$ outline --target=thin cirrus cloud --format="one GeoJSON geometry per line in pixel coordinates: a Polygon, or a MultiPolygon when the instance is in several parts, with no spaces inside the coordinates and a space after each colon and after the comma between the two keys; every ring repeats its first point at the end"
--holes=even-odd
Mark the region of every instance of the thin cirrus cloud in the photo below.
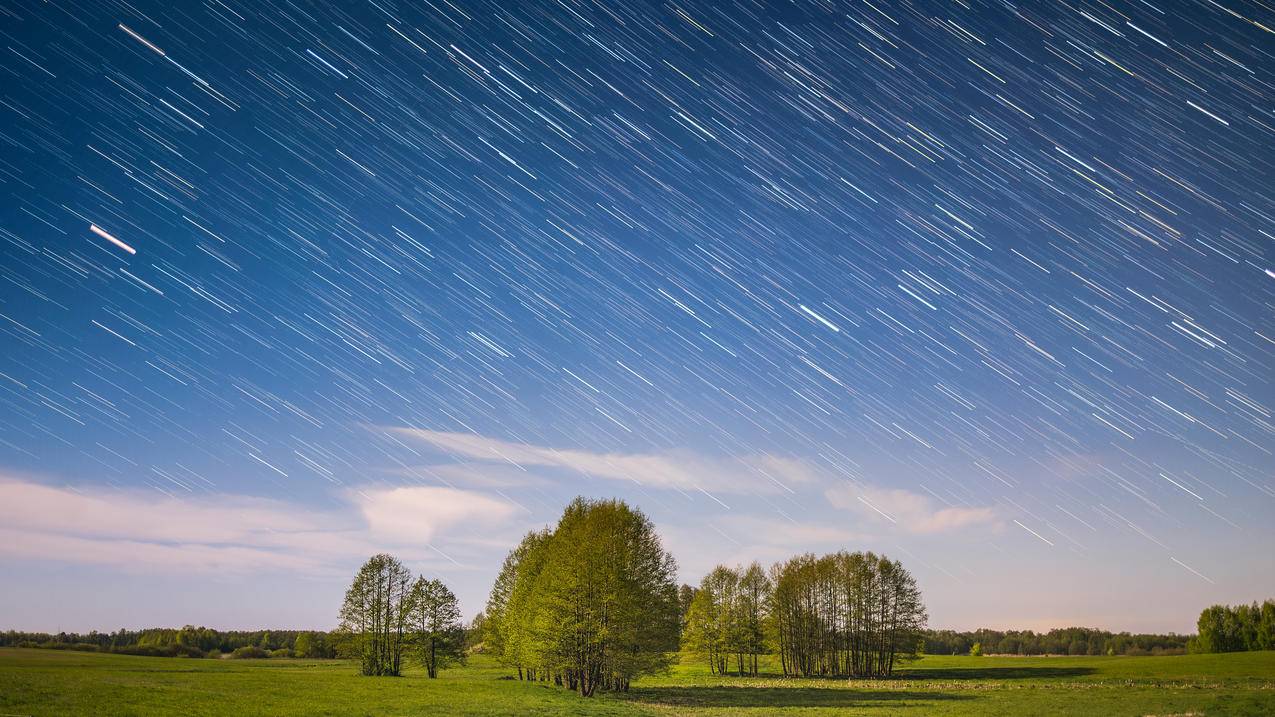
{"type": "Polygon", "coordinates": [[[816,521],[804,515],[802,521],[765,515],[730,514],[705,521],[697,521],[685,524],[661,524],[658,529],[665,545],[677,558],[682,581],[694,583],[718,564],[738,566],[756,561],[764,567],[790,558],[795,554],[809,551],[826,552],[842,549],[854,550],[879,543],[881,537],[860,531],[839,521],[826,522],[816,521]]]}
{"type": "MultiPolygon", "coordinates": [[[[662,453],[614,453],[554,448],[504,440],[473,434],[409,428],[391,428],[393,433],[425,443],[466,462],[451,467],[432,467],[433,471],[451,469],[450,478],[464,483],[466,475],[484,476],[483,465],[498,465],[522,473],[530,481],[543,481],[532,469],[548,469],[666,489],[689,489],[738,494],[794,493],[801,489],[824,486],[824,497],[833,508],[848,511],[870,528],[917,534],[943,533],[975,526],[996,526],[996,512],[990,507],[944,505],[931,497],[903,489],[837,481],[834,485],[828,475],[807,461],[764,454],[712,457],[685,451],[662,453]]],[[[840,525],[819,526],[806,517],[805,529],[784,523],[778,533],[793,536],[793,545],[818,544],[828,538],[841,541],[855,534],[846,532],[840,525]]],[[[507,469],[504,479],[513,480],[507,469]]]]}
{"type": "Polygon", "coordinates": [[[867,486],[858,487],[848,482],[826,489],[825,496],[833,507],[851,512],[878,524],[884,523],[905,532],[917,534],[932,534],[977,527],[991,527],[996,525],[996,513],[991,507],[969,506],[944,506],[933,498],[906,490],[867,486]]]}
{"type": "Polygon", "coordinates": [[[431,445],[439,451],[464,459],[510,464],[524,470],[531,468],[563,470],[591,477],[634,482],[648,487],[733,493],[764,493],[791,492],[796,484],[810,483],[816,479],[816,472],[801,461],[763,454],[734,457],[709,457],[688,452],[642,453],[597,452],[574,449],[561,449],[501,440],[480,435],[409,428],[391,428],[396,434],[431,445]]]}
{"type": "MultiPolygon", "coordinates": [[[[815,485],[827,485],[828,477],[809,462],[766,454],[744,455],[737,457],[710,457],[688,452],[664,453],[602,453],[576,449],[559,449],[456,432],[401,428],[390,430],[466,461],[452,476],[462,481],[467,473],[481,474],[482,462],[512,467],[532,480],[542,480],[531,472],[533,468],[555,469],[665,489],[695,489],[736,494],[769,494],[815,485]]],[[[941,505],[938,501],[912,491],[872,485],[858,486],[841,482],[824,490],[824,496],[831,505],[869,519],[871,525],[911,533],[942,533],[975,526],[991,526],[996,523],[994,510],[985,506],[941,505]]],[[[819,542],[819,536],[805,536],[801,543],[819,542]]],[[[785,526],[785,532],[794,532],[794,528],[785,526]]]]}
{"type": "Polygon", "coordinates": [[[408,486],[392,488],[368,487],[343,494],[340,507],[324,511],[285,501],[226,494],[172,496],[139,490],[119,490],[93,486],[63,487],[0,476],[0,505],[6,506],[4,526],[0,530],[0,558],[97,564],[138,571],[158,568],[202,572],[246,572],[282,570],[325,575],[334,569],[334,559],[358,560],[376,552],[394,549],[417,550],[422,558],[436,557],[423,550],[434,541],[450,538],[462,524],[466,532],[503,524],[519,510],[515,505],[475,492],[443,487],[408,486]]]}

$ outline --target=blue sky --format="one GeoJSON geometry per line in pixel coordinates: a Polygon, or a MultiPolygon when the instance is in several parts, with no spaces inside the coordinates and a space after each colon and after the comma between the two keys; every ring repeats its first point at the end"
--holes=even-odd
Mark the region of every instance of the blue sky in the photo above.
{"type": "Polygon", "coordinates": [[[1275,279],[1269,10],[1247,3],[1016,8],[1002,3],[833,3],[760,10],[749,5],[402,4],[379,2],[338,7],[294,3],[20,7],[5,34],[0,223],[0,499],[0,560],[18,587],[0,596],[13,627],[85,629],[193,622],[222,627],[330,627],[345,580],[368,554],[389,549],[454,585],[468,615],[479,609],[504,551],[576,495],[624,497],[651,514],[690,583],[717,562],[771,561],[796,552],[871,549],[899,558],[920,577],[934,625],[1189,630],[1201,606],[1275,595],[1272,460],[1275,279]]]}

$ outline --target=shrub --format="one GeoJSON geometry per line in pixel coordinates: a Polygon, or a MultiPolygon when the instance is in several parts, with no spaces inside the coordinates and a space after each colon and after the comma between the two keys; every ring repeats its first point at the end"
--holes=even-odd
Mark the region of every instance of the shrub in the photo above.
{"type": "Polygon", "coordinates": [[[293,650],[286,648],[281,648],[269,652],[269,656],[272,658],[290,658],[294,656],[293,650]]]}
{"type": "Polygon", "coordinates": [[[174,645],[172,648],[176,656],[181,657],[203,658],[205,655],[204,651],[195,646],[187,645],[174,645]]]}
{"type": "Polygon", "coordinates": [[[973,657],[979,657],[983,656],[982,646],[980,642],[975,642],[971,647],[969,651],[969,655],[973,657]]]}
{"type": "Polygon", "coordinates": [[[270,653],[260,647],[254,646],[244,646],[236,649],[231,653],[231,658],[236,659],[262,659],[270,657],[270,653]]]}
{"type": "Polygon", "coordinates": [[[51,642],[44,642],[37,646],[45,649],[95,652],[99,650],[98,645],[90,643],[73,643],[51,642]]]}
{"type": "Polygon", "coordinates": [[[294,656],[308,658],[326,658],[335,656],[334,645],[328,640],[328,636],[322,632],[300,632],[295,638],[294,647],[294,656]]]}
{"type": "Polygon", "coordinates": [[[113,648],[112,652],[119,654],[156,657],[189,657],[200,658],[204,657],[203,651],[193,646],[169,645],[165,646],[149,645],[131,645],[113,648]]]}

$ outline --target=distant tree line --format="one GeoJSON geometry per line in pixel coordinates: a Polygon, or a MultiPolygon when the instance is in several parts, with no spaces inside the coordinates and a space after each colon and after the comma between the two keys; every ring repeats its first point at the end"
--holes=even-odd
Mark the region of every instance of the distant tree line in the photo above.
{"type": "Polygon", "coordinates": [[[974,647],[978,647],[978,654],[989,655],[1172,655],[1185,653],[1189,636],[1173,634],[1132,634],[1127,632],[1117,633],[1091,628],[1069,627],[1052,629],[1046,632],[980,629],[973,631],[927,630],[922,635],[922,649],[925,654],[938,655],[958,655],[975,654],[974,647]]]}
{"type": "Polygon", "coordinates": [[[333,634],[321,631],[269,630],[247,631],[222,631],[188,625],[181,628],[156,628],[137,630],[122,629],[112,632],[66,633],[49,633],[9,631],[0,634],[0,646],[28,647],[167,657],[285,657],[332,658],[337,656],[337,643],[333,634]]]}
{"type": "Polygon", "coordinates": [[[1267,650],[1275,649],[1275,600],[1268,599],[1261,604],[1239,605],[1234,606],[1214,605],[1202,611],[1197,624],[1198,633],[1187,646],[1191,652],[1208,653],[1267,650]]]}
{"type": "Polygon", "coordinates": [[[842,552],[818,557],[807,553],[772,566],[767,573],[756,563],[738,570],[719,565],[705,577],[697,589],[683,589],[683,595],[689,593],[682,648],[707,658],[711,672],[725,674],[733,667],[738,674],[758,674],[758,655],[776,652],[783,675],[879,677],[889,676],[900,661],[915,657],[926,614],[914,578],[896,561],[870,553],[842,552]]]}
{"type": "Polygon", "coordinates": [[[591,697],[598,690],[626,691],[633,678],[667,669],[677,651],[680,622],[675,562],[663,548],[649,518],[618,500],[589,501],[579,497],[568,505],[555,528],[529,533],[507,557],[492,589],[483,621],[483,649],[517,672],[519,679],[549,682],[591,697]]]}

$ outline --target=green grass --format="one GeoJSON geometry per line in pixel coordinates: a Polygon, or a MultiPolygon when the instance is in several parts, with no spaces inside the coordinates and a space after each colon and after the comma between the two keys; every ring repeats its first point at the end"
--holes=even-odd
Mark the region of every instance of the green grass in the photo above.
{"type": "Polygon", "coordinates": [[[478,655],[467,667],[448,670],[433,682],[416,670],[401,678],[364,678],[349,662],[298,660],[221,660],[143,657],[41,650],[0,649],[0,715],[577,715],[935,715],[1275,715],[1275,652],[1165,657],[926,657],[902,670],[898,679],[875,681],[715,677],[694,661],[683,662],[667,675],[640,680],[628,694],[583,699],[557,688],[508,679],[509,671],[478,655]]]}

